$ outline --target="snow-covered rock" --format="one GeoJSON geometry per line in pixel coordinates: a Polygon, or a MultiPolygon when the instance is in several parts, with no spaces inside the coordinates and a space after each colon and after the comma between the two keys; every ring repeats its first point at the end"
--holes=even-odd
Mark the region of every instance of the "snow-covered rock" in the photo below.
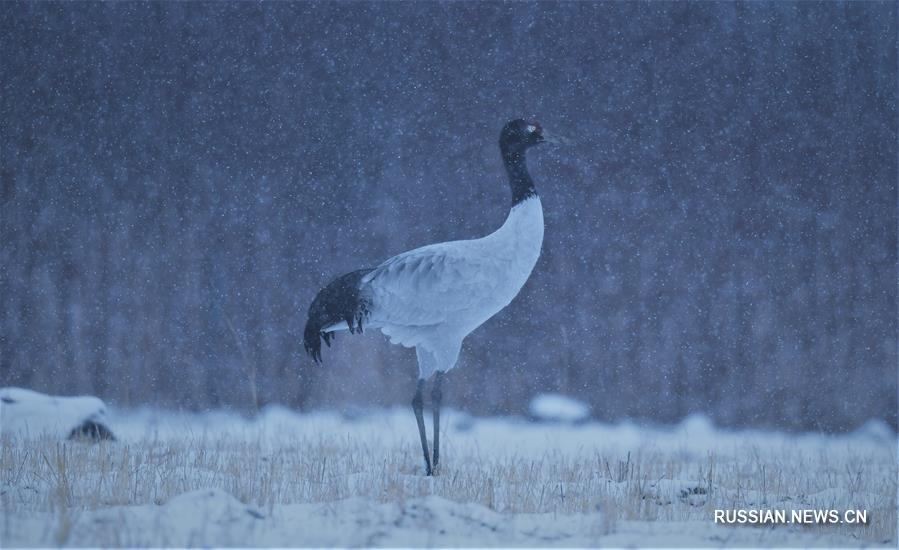
{"type": "Polygon", "coordinates": [[[0,389],[0,432],[5,434],[14,433],[30,437],[49,435],[54,437],[74,439],[83,438],[94,440],[115,438],[107,425],[105,404],[99,398],[90,396],[65,397],[47,395],[21,388],[8,387],[0,389]]]}
{"type": "Polygon", "coordinates": [[[590,407],[585,403],[564,395],[553,393],[544,393],[538,395],[532,399],[529,409],[530,413],[533,418],[545,421],[568,422],[572,423],[586,420],[590,414],[590,407]]]}
{"type": "Polygon", "coordinates": [[[888,423],[881,419],[870,419],[857,429],[855,433],[860,436],[869,438],[873,440],[885,442],[895,441],[897,435],[889,425],[888,423]]]}

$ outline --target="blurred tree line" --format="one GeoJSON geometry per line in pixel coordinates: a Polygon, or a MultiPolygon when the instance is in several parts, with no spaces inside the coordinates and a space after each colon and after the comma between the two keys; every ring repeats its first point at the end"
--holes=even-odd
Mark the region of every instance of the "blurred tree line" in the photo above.
{"type": "Polygon", "coordinates": [[[302,355],[301,332],[312,296],[332,277],[430,242],[482,236],[502,223],[510,201],[495,140],[507,119],[529,115],[577,142],[568,148],[536,150],[529,160],[547,212],[545,249],[531,279],[514,303],[466,340],[459,366],[449,378],[448,402],[473,413],[519,413],[536,391],[560,391],[589,401],[597,418],[673,421],[703,411],[720,424],[845,431],[874,416],[897,426],[897,326],[897,4],[890,2],[843,3],[289,4],[67,4],[27,2],[0,6],[2,140],[0,154],[0,383],[60,394],[93,393],[120,405],[255,408],[274,401],[296,407],[407,404],[417,371],[413,352],[388,345],[381,334],[339,338],[320,369],[302,355]]]}

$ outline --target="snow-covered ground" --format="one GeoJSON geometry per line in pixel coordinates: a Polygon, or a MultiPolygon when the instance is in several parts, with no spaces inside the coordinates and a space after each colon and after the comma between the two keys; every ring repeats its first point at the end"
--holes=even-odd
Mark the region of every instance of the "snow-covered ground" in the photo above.
{"type": "Polygon", "coordinates": [[[897,443],[895,434],[876,422],[855,434],[837,436],[718,430],[700,416],[671,429],[631,425],[542,423],[512,418],[475,419],[457,411],[445,414],[440,476],[424,478],[413,414],[407,409],[299,414],[273,406],[252,420],[227,412],[190,413],[108,410],[107,421],[118,439],[93,445],[18,431],[3,423],[0,488],[3,510],[0,543],[4,548],[20,546],[505,546],[896,546],[897,443]],[[868,525],[734,527],[714,524],[715,509],[867,509],[868,525]]]}

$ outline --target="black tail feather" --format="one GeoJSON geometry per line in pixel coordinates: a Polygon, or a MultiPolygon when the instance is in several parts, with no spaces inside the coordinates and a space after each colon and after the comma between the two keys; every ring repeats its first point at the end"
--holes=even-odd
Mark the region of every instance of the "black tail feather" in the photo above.
{"type": "Polygon", "coordinates": [[[307,323],[304,332],[304,346],[306,351],[315,362],[321,363],[321,340],[330,347],[331,341],[334,337],[334,333],[321,332],[324,328],[342,321],[346,322],[351,333],[362,332],[362,322],[368,315],[370,306],[360,294],[360,283],[363,276],[373,270],[362,269],[345,274],[333,280],[318,293],[309,308],[307,323]]]}

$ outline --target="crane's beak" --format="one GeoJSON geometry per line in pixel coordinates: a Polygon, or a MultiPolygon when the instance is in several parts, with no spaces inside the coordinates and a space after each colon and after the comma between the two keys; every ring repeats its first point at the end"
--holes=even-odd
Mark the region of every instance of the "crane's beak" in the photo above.
{"type": "Polygon", "coordinates": [[[561,136],[551,133],[547,132],[544,130],[541,134],[542,142],[549,143],[549,144],[565,146],[568,145],[572,145],[574,141],[566,137],[561,136]]]}

